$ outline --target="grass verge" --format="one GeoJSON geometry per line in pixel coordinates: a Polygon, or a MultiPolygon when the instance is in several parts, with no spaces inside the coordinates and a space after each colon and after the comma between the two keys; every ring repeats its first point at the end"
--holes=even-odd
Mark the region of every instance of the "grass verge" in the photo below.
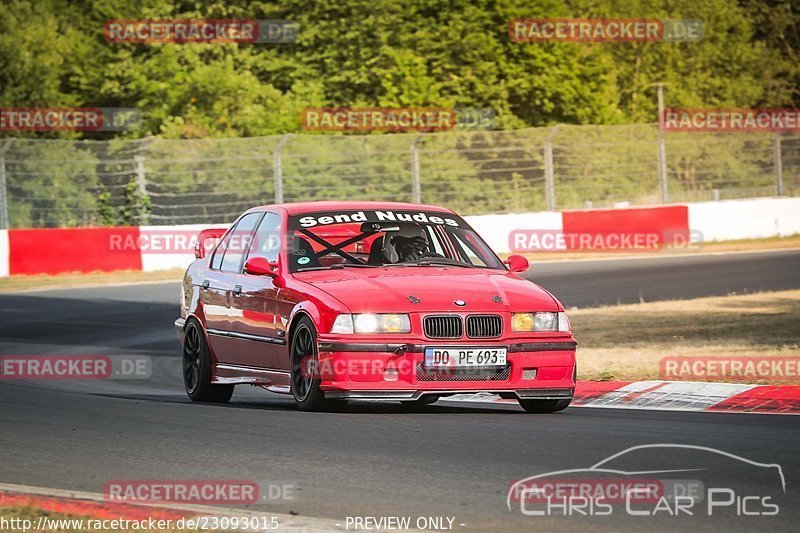
{"type": "MultiPolygon", "coordinates": [[[[580,379],[596,380],[628,380],[661,379],[660,362],[663,357],[800,357],[800,290],[786,291],[625,305],[571,310],[569,314],[579,346],[577,354],[580,379]]],[[[723,380],[762,383],[800,384],[797,376],[788,379],[779,377],[766,379],[723,380]]],[[[695,379],[702,382],[710,379],[695,379]]]]}

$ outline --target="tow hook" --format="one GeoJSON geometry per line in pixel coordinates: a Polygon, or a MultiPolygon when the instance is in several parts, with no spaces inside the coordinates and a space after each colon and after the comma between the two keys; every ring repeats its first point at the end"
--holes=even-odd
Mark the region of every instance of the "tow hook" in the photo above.
{"type": "Polygon", "coordinates": [[[405,354],[408,350],[409,347],[408,344],[404,344],[399,346],[395,349],[393,353],[396,355],[401,355],[405,354]]]}

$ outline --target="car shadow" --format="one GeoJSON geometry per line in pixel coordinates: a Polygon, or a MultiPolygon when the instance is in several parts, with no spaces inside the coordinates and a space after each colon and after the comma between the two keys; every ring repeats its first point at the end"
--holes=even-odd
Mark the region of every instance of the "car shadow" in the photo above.
{"type": "MultiPolygon", "coordinates": [[[[439,414],[526,414],[521,410],[511,409],[507,406],[487,405],[486,406],[441,404],[423,405],[410,405],[399,402],[384,402],[350,401],[345,405],[327,411],[323,411],[316,414],[422,414],[434,415],[439,414]]],[[[268,398],[260,399],[248,398],[238,399],[234,398],[229,403],[202,403],[197,406],[210,406],[231,409],[238,409],[273,411],[300,411],[290,397],[282,398],[268,398]]],[[[184,395],[174,394],[131,394],[91,393],[92,396],[139,401],[182,404],[192,404],[191,400],[184,395]]]]}

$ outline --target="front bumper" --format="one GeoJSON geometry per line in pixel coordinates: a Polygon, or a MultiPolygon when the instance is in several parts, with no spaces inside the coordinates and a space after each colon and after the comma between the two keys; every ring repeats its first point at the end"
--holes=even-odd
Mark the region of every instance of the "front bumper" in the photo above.
{"type": "Polygon", "coordinates": [[[455,343],[346,342],[322,339],[318,343],[320,386],[327,398],[406,401],[414,401],[426,395],[446,396],[454,394],[484,392],[495,393],[507,398],[555,400],[572,398],[575,385],[575,358],[576,342],[571,338],[566,338],[481,342],[472,343],[468,346],[507,347],[507,366],[493,369],[479,369],[437,373],[426,370],[423,363],[425,347],[467,345],[463,342],[455,343]]]}
{"type": "Polygon", "coordinates": [[[572,399],[575,387],[566,389],[554,389],[550,388],[519,390],[482,390],[478,391],[469,389],[459,390],[448,389],[432,390],[387,391],[376,390],[326,391],[324,397],[332,399],[412,401],[418,400],[426,395],[441,396],[460,394],[473,394],[477,392],[485,392],[508,396],[512,395],[519,399],[532,399],[551,400],[572,399]]]}
{"type": "Polygon", "coordinates": [[[183,318],[179,318],[174,321],[174,325],[179,341],[183,344],[184,337],[186,320],[183,318]]]}

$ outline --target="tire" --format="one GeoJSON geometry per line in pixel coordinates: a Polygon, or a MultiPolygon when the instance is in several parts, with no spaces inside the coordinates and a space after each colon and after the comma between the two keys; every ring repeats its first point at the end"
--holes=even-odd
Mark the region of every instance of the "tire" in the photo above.
{"type": "Polygon", "coordinates": [[[301,411],[314,411],[335,410],[343,405],[343,403],[324,399],[324,393],[320,388],[320,379],[317,370],[318,366],[317,333],[312,321],[307,317],[302,317],[297,324],[293,331],[290,346],[291,373],[290,386],[295,402],[301,411]]]}
{"type": "Polygon", "coordinates": [[[205,335],[199,322],[195,319],[190,319],[187,324],[185,330],[182,354],[182,366],[185,389],[190,399],[194,402],[206,402],[225,403],[229,401],[234,391],[234,385],[217,385],[211,384],[212,362],[205,335]]]}
{"type": "Polygon", "coordinates": [[[521,407],[528,413],[554,413],[565,409],[571,404],[571,399],[555,400],[527,400],[519,399],[518,401],[521,407]]]}

